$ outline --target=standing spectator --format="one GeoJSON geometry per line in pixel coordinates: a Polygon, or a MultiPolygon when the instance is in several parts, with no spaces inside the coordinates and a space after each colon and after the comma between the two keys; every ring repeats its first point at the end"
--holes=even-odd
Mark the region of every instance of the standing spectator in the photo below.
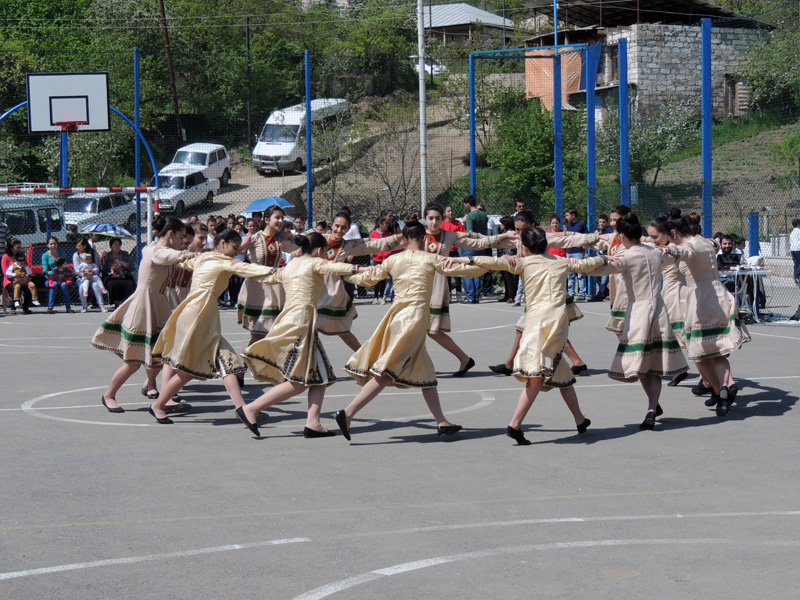
{"type": "MultiPolygon", "coordinates": [[[[493,294],[493,279],[494,273],[491,271],[487,271],[481,278],[482,294],[487,297],[493,294]]],[[[487,216],[487,235],[498,235],[498,228],[494,221],[487,216]]],[[[493,250],[490,248],[478,253],[487,256],[493,256],[493,250]]],[[[480,203],[477,205],[479,210],[486,214],[486,210],[484,204],[480,203]]]]}
{"type": "MultiPolygon", "coordinates": [[[[488,219],[485,213],[478,209],[476,199],[471,195],[467,195],[463,201],[468,211],[465,220],[465,227],[468,233],[477,233],[483,235],[487,235],[488,225],[488,219]]],[[[479,276],[472,278],[464,278],[464,282],[466,302],[474,304],[479,304],[481,289],[481,280],[479,276]]],[[[461,249],[462,256],[468,257],[476,255],[476,251],[469,249],[461,249]]]]}
{"type": "Polygon", "coordinates": [[[299,235],[304,233],[305,227],[305,220],[300,216],[296,216],[294,219],[295,234],[299,235]]]}
{"type": "MultiPolygon", "coordinates": [[[[590,302],[599,302],[604,300],[609,294],[609,290],[608,286],[609,282],[609,275],[604,275],[600,277],[595,276],[593,279],[597,282],[598,287],[596,295],[592,289],[592,296],[587,300],[590,302]]],[[[607,234],[612,234],[615,232],[609,223],[609,217],[605,214],[600,214],[597,219],[597,233],[602,235],[607,234]]],[[[602,251],[597,253],[600,255],[607,255],[607,251],[602,251]]]]}
{"type": "Polygon", "coordinates": [[[514,202],[515,212],[510,216],[514,217],[520,212],[524,211],[525,209],[525,202],[521,200],[518,200],[514,202]]]}
{"type": "MultiPolygon", "coordinates": [[[[376,219],[375,227],[368,237],[374,239],[389,237],[393,234],[389,233],[387,219],[384,215],[376,219]]],[[[372,304],[385,304],[385,299],[384,295],[385,291],[385,279],[374,285],[374,290],[375,296],[372,304]]],[[[389,251],[376,253],[372,257],[371,266],[381,266],[384,260],[390,255],[389,251]]]]}
{"type": "MultiPolygon", "coordinates": [[[[504,281],[505,290],[504,295],[498,302],[505,302],[510,304],[514,303],[517,290],[518,281],[518,277],[507,270],[501,271],[504,281]]],[[[507,231],[515,231],[513,218],[509,216],[505,216],[500,219],[500,223],[503,233],[507,231]]],[[[497,248],[498,258],[507,255],[516,255],[516,249],[507,249],[497,248]]]]}
{"type": "Polygon", "coordinates": [[[263,213],[259,211],[252,212],[252,218],[256,226],[256,230],[261,231],[263,228],[263,213]]]}
{"type": "MultiPolygon", "coordinates": [[[[793,229],[789,236],[790,246],[790,250],[793,261],[793,275],[796,284],[800,287],[800,218],[796,218],[792,222],[793,229]]],[[[800,320],[800,306],[799,304],[797,312],[793,315],[792,320],[800,320]]]]}
{"type": "MultiPolygon", "coordinates": [[[[547,233],[558,233],[562,232],[561,220],[559,216],[555,214],[551,214],[550,219],[550,225],[551,229],[547,233]]],[[[567,254],[567,250],[562,248],[558,248],[548,247],[548,254],[558,256],[565,258],[567,254]]]]}
{"type": "Polygon", "coordinates": [[[67,265],[66,258],[60,255],[58,247],[58,240],[52,236],[47,241],[48,252],[42,255],[42,261],[43,271],[49,291],[48,298],[48,308],[47,312],[51,315],[54,311],[54,306],[57,292],[60,290],[63,296],[67,314],[72,312],[70,301],[70,286],[75,273],[67,265]]]}
{"type": "MultiPolygon", "coordinates": [[[[568,294],[575,296],[576,300],[582,301],[586,299],[587,291],[587,278],[585,274],[570,272],[568,279],[568,294]],[[577,277],[578,285],[574,284],[577,277]]],[[[580,220],[576,208],[570,208],[565,212],[566,220],[566,231],[575,233],[588,234],[588,229],[585,223],[580,220]]],[[[567,248],[567,258],[581,259],[585,258],[585,252],[584,248],[580,246],[567,248]]]]}
{"type": "MultiPolygon", "coordinates": [[[[455,218],[453,209],[451,205],[446,205],[443,219],[440,228],[448,231],[467,232],[461,220],[455,218]]],[[[456,294],[456,302],[461,302],[462,282],[462,278],[458,277],[448,277],[449,289],[452,292],[455,288],[456,294]]],[[[459,251],[455,246],[451,246],[449,254],[450,257],[459,257],[459,251]]],[[[391,280],[391,275],[388,279],[391,280]]]]}
{"type": "Polygon", "coordinates": [[[122,241],[118,236],[109,240],[109,251],[102,256],[100,267],[104,285],[108,291],[110,302],[114,304],[115,308],[134,293],[136,285],[132,273],[132,262],[129,254],[121,249],[122,241]]]}

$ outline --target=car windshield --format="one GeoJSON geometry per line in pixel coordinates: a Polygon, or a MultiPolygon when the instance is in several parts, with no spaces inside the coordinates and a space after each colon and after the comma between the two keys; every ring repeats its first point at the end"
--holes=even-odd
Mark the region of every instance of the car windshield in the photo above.
{"type": "Polygon", "coordinates": [[[185,178],[182,176],[170,176],[161,175],[159,178],[159,188],[166,189],[184,189],[185,185],[185,178]]]}
{"type": "Polygon", "coordinates": [[[64,206],[64,212],[95,213],[97,204],[95,199],[83,197],[71,197],[66,199],[64,206]]]}
{"type": "Polygon", "coordinates": [[[296,141],[299,130],[299,125],[291,125],[271,124],[267,123],[265,126],[258,140],[264,142],[288,143],[292,143],[296,141]]]}
{"type": "Polygon", "coordinates": [[[207,154],[200,152],[178,151],[173,159],[172,163],[198,165],[205,165],[206,163],[207,154]]]}

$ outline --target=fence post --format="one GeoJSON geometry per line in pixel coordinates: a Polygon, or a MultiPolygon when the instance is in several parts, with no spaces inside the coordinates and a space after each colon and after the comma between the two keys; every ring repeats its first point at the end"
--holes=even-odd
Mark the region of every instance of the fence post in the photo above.
{"type": "Polygon", "coordinates": [[[311,106],[311,80],[310,57],[310,51],[306,49],[304,53],[305,85],[305,93],[306,97],[305,101],[306,117],[305,121],[306,139],[306,161],[307,183],[307,224],[309,228],[312,226],[313,218],[312,185],[312,174],[313,176],[312,161],[311,106]]]}
{"type": "MultiPolygon", "coordinates": [[[[137,129],[141,129],[140,124],[139,81],[139,64],[140,56],[138,47],[134,47],[133,52],[134,98],[134,123],[137,129]]],[[[136,240],[136,260],[137,268],[141,261],[141,193],[136,193],[136,225],[134,233],[136,240]]],[[[138,137],[134,136],[135,152],[135,187],[141,187],[140,148],[140,143],[138,137]]]]}
{"type": "MultiPolygon", "coordinates": [[[[595,119],[595,88],[601,43],[587,45],[584,51],[586,102],[586,118],[587,130],[586,135],[587,157],[587,224],[590,231],[595,229],[596,223],[596,142],[595,119]]],[[[589,276],[587,282],[587,289],[590,295],[595,296],[595,277],[589,276]]],[[[595,256],[594,252],[589,249],[589,256],[595,256]]]]}
{"type": "MultiPolygon", "coordinates": [[[[749,256],[760,256],[759,230],[759,213],[757,212],[753,211],[749,213],[749,256]]],[[[708,236],[712,235],[710,232],[708,236]]]]}
{"type": "Polygon", "coordinates": [[[476,159],[475,136],[476,132],[475,111],[475,60],[474,53],[469,53],[469,114],[470,122],[469,121],[470,132],[470,194],[475,196],[476,192],[476,159]]]}
{"type": "Polygon", "coordinates": [[[561,90],[562,90],[561,58],[556,47],[553,59],[553,117],[554,139],[554,173],[555,203],[554,212],[561,218],[563,218],[563,137],[562,104],[561,90]]]}
{"type": "Polygon", "coordinates": [[[701,69],[702,89],[702,138],[701,142],[702,152],[702,234],[709,238],[713,235],[712,176],[712,93],[711,68],[711,21],[708,17],[701,20],[701,31],[702,65],[701,69]]]}
{"type": "Polygon", "coordinates": [[[628,63],[627,38],[620,38],[618,48],[619,80],[619,102],[620,140],[620,200],[621,204],[629,206],[630,202],[629,127],[629,104],[628,81],[628,63]]]}

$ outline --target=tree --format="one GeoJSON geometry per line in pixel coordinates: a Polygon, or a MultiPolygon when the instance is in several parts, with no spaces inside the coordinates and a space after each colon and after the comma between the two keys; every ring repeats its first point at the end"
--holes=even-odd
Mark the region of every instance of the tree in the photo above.
{"type": "MultiPolygon", "coordinates": [[[[629,121],[629,152],[630,178],[632,182],[643,182],[646,174],[650,171],[654,171],[652,185],[656,185],[657,178],[663,165],[676,151],[689,145],[698,139],[697,108],[689,102],[681,100],[672,102],[644,113],[635,110],[630,112],[629,121]]],[[[619,170],[619,112],[615,107],[609,110],[597,137],[597,148],[598,162],[619,170]]]]}

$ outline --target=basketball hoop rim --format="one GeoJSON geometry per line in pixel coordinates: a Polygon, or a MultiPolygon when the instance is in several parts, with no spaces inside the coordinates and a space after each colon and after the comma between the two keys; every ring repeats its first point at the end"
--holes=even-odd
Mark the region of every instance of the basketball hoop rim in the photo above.
{"type": "Polygon", "coordinates": [[[88,121],[58,121],[53,124],[61,128],[61,132],[74,132],[79,131],[80,126],[84,125],[88,123],[88,121]]]}

